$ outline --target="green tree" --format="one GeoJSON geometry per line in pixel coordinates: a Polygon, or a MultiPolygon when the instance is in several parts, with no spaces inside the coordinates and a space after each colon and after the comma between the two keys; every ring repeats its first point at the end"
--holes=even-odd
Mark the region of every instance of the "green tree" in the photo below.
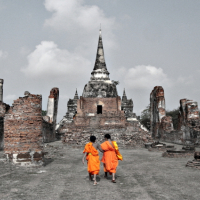
{"type": "Polygon", "coordinates": [[[178,126],[178,120],[179,108],[175,109],[171,111],[166,110],[168,111],[166,111],[166,116],[171,116],[172,118],[174,129],[177,130],[178,126]]]}
{"type": "Polygon", "coordinates": [[[46,116],[47,112],[46,110],[42,110],[42,116],[46,116]]]}
{"type": "MultiPolygon", "coordinates": [[[[141,113],[140,121],[142,125],[143,124],[149,131],[150,129],[150,105],[148,105],[141,113]]],[[[177,130],[178,126],[178,120],[179,108],[169,111],[168,109],[166,112],[166,116],[171,116],[172,118],[173,125],[175,130],[177,130]]]]}
{"type": "Polygon", "coordinates": [[[140,121],[142,125],[143,124],[149,131],[150,129],[150,103],[141,113],[140,121]]]}

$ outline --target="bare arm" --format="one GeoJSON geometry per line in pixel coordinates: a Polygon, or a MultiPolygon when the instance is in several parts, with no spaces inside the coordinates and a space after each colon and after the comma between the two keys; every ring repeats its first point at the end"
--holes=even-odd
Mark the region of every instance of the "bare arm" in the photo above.
{"type": "Polygon", "coordinates": [[[98,147],[99,151],[103,153],[104,152],[99,144],[98,143],[97,149],[98,147]]]}
{"type": "Polygon", "coordinates": [[[87,153],[88,152],[85,152],[82,159],[82,163],[84,164],[87,153]]]}

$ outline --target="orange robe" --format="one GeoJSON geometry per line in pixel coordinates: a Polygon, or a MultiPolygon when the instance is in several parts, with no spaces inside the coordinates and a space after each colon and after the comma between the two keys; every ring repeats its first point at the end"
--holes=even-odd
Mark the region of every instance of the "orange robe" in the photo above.
{"type": "Polygon", "coordinates": [[[87,152],[86,160],[89,162],[87,162],[88,166],[88,172],[91,174],[99,174],[100,168],[100,162],[98,152],[98,150],[92,146],[93,143],[91,142],[87,144],[86,143],[83,153],[87,152]]]}
{"type": "Polygon", "coordinates": [[[115,148],[112,147],[109,141],[105,141],[105,142],[101,144],[101,147],[104,152],[103,155],[102,160],[101,160],[104,164],[104,170],[105,172],[109,172],[110,174],[112,173],[116,173],[116,169],[118,165],[118,159],[116,155],[115,148]]]}

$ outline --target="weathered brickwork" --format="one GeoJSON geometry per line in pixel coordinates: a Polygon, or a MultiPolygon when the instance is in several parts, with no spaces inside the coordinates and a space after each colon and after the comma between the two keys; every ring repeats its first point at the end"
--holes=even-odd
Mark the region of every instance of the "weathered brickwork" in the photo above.
{"type": "Polygon", "coordinates": [[[178,121],[178,131],[181,131],[183,134],[183,140],[188,142],[189,143],[200,143],[200,128],[199,111],[197,102],[195,102],[191,100],[185,99],[181,99],[180,102],[179,112],[178,121]]]}
{"type": "Polygon", "coordinates": [[[84,145],[88,142],[91,135],[95,135],[97,139],[98,142],[100,143],[104,142],[104,135],[108,133],[112,136],[110,137],[116,141],[117,141],[118,145],[125,145],[137,147],[143,147],[145,142],[152,142],[152,139],[150,133],[145,132],[147,131],[142,130],[140,124],[137,122],[133,122],[133,124],[128,124],[124,127],[107,126],[101,127],[81,127],[73,126],[73,124],[69,125],[65,130],[65,133],[62,138],[63,143],[80,145],[84,145]]]}
{"type": "Polygon", "coordinates": [[[42,107],[42,95],[34,95],[29,93],[24,97],[19,97],[19,99],[15,100],[8,112],[5,116],[4,123],[4,151],[8,158],[14,162],[23,165],[39,165],[43,163],[43,146],[42,123],[43,120],[41,115],[42,107]]]}
{"type": "Polygon", "coordinates": [[[5,115],[9,109],[10,107],[9,105],[4,103],[0,101],[0,150],[3,149],[4,143],[4,119],[5,115]]]}
{"type": "Polygon", "coordinates": [[[121,99],[118,95],[117,97],[111,98],[86,98],[80,97],[80,100],[77,101],[77,112],[80,116],[81,115],[84,113],[89,113],[93,114],[97,113],[97,106],[102,106],[102,114],[110,112],[110,113],[115,112],[119,113],[123,113],[125,112],[121,111],[121,99]]]}
{"type": "MultiPolygon", "coordinates": [[[[164,89],[160,86],[155,86],[150,95],[150,130],[152,133],[152,137],[154,138],[158,138],[160,137],[159,133],[159,129],[161,122],[162,118],[166,116],[165,106],[164,89]]],[[[166,117],[164,121],[163,119],[162,126],[163,126],[169,129],[170,126],[172,130],[173,128],[173,124],[171,127],[171,120],[169,117],[167,119],[166,117]],[[168,120],[170,123],[170,124],[167,124],[168,120]]]]}
{"type": "Polygon", "coordinates": [[[57,116],[58,105],[59,97],[59,89],[57,88],[52,88],[50,92],[50,94],[48,98],[47,113],[47,115],[43,117],[43,134],[44,142],[50,142],[55,141],[56,137],[56,131],[55,131],[57,116]]]}
{"type": "Polygon", "coordinates": [[[65,124],[60,128],[59,132],[63,133],[62,141],[65,143],[84,145],[88,140],[91,135],[95,135],[100,143],[104,141],[104,135],[107,133],[111,134],[111,137],[116,140],[118,144],[122,145],[143,146],[145,142],[152,141],[150,134],[149,134],[141,128],[141,124],[137,120],[129,122],[127,121],[124,113],[121,109],[121,101],[120,97],[112,98],[86,98],[80,97],[80,100],[77,101],[77,113],[72,123],[65,124]],[[102,107],[102,114],[97,114],[98,108],[97,108],[100,104],[102,107]]]}
{"type": "Polygon", "coordinates": [[[90,80],[85,86],[83,90],[82,96],[80,96],[80,99],[76,98],[77,106],[72,100],[73,119],[70,120],[69,114],[65,116],[57,126],[57,130],[58,134],[62,135],[62,139],[64,143],[73,143],[83,145],[88,142],[89,136],[93,134],[97,136],[99,142],[103,141],[104,134],[109,133],[117,140],[119,144],[131,145],[132,144],[136,145],[137,141],[139,146],[140,145],[149,140],[149,136],[148,132],[140,123],[133,112],[133,103],[132,99],[127,99],[126,95],[124,90],[122,101],[118,94],[116,86],[120,83],[117,81],[111,81],[109,77],[109,73],[107,69],[104,54],[102,38],[100,29],[99,40],[97,50],[96,59],[90,80]],[[76,112],[73,111],[76,105],[76,112]]]}
{"type": "Polygon", "coordinates": [[[197,102],[190,100],[185,99],[181,99],[180,102],[179,112],[178,121],[178,129],[173,131],[169,131],[165,130],[161,127],[159,129],[160,137],[162,141],[179,143],[180,144],[196,144],[196,145],[200,144],[200,124],[198,107],[197,102]]]}
{"type": "Polygon", "coordinates": [[[185,99],[181,99],[180,102],[178,121],[178,129],[174,131],[172,120],[173,119],[169,116],[165,116],[165,108],[164,91],[162,87],[160,86],[156,86],[153,90],[150,95],[150,113],[151,115],[150,120],[152,136],[154,139],[161,140],[167,142],[172,142],[182,144],[200,144],[200,125],[198,105],[197,102],[195,102],[191,100],[185,99]]]}

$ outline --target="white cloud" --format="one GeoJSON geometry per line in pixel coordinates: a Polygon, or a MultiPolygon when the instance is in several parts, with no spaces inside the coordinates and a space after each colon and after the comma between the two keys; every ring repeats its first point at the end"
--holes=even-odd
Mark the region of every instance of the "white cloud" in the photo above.
{"type": "Polygon", "coordinates": [[[54,27],[55,28],[65,30],[71,30],[77,28],[83,28],[89,32],[90,32],[99,28],[99,24],[102,23],[103,27],[105,29],[111,26],[115,23],[115,19],[113,18],[107,18],[104,13],[98,6],[94,5],[89,6],[87,5],[83,5],[85,1],[81,0],[50,0],[46,0],[45,3],[45,8],[49,11],[54,13],[51,18],[45,21],[45,25],[54,27]]]}
{"type": "Polygon", "coordinates": [[[9,54],[5,51],[0,50],[0,59],[6,59],[8,55],[9,54]]]}
{"type": "Polygon", "coordinates": [[[64,78],[68,80],[68,81],[72,81],[75,77],[77,81],[79,77],[84,76],[88,68],[91,69],[91,62],[80,55],[75,53],[72,53],[65,49],[59,49],[57,45],[52,41],[42,41],[41,44],[37,45],[35,50],[27,56],[28,62],[28,66],[20,70],[28,77],[35,78],[35,77],[39,78],[50,79],[60,79],[64,78]]]}
{"type": "Polygon", "coordinates": [[[102,27],[103,33],[106,33],[104,40],[107,44],[107,48],[116,48],[116,43],[114,37],[113,30],[116,29],[117,25],[115,21],[115,18],[106,16],[103,10],[101,10],[98,6],[94,5],[85,5],[84,0],[45,0],[44,4],[46,9],[54,14],[50,18],[45,20],[45,26],[54,28],[54,29],[62,31],[66,31],[66,33],[69,37],[68,39],[74,38],[79,43],[83,43],[84,45],[88,45],[88,49],[89,47],[88,42],[91,41],[96,43],[97,38],[96,35],[101,23],[102,27]]]}
{"type": "Polygon", "coordinates": [[[121,68],[119,73],[124,75],[124,82],[127,88],[128,87],[130,89],[147,89],[152,90],[154,86],[171,86],[172,83],[165,73],[164,74],[163,69],[148,65],[149,66],[141,65],[135,67],[127,70],[125,68],[121,68]]]}

